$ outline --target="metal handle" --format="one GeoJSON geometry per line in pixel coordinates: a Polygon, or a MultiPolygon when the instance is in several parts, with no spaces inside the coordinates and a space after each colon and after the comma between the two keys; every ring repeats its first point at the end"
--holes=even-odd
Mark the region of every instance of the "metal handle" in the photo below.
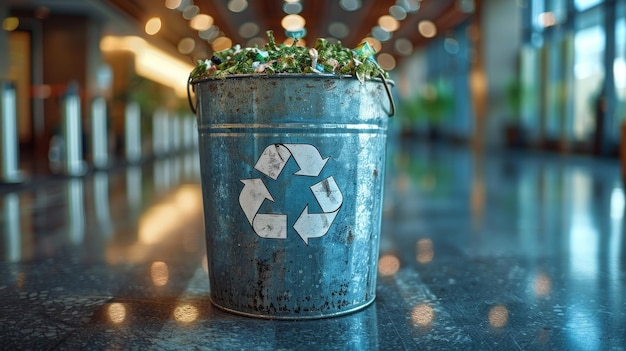
{"type": "Polygon", "coordinates": [[[191,96],[190,88],[192,80],[191,74],[188,79],[187,86],[187,92],[188,102],[191,110],[194,115],[198,114],[197,113],[197,108],[193,104],[191,96]]]}
{"type": "Polygon", "coordinates": [[[380,77],[381,79],[389,99],[390,103],[390,110],[387,115],[392,118],[395,114],[395,103],[392,95],[385,78],[384,79],[384,75],[381,71],[380,77]]]}

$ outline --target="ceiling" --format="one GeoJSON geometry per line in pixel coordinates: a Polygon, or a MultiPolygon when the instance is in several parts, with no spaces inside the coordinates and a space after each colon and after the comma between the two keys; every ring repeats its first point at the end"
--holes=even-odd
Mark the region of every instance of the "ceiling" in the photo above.
{"type": "MultiPolygon", "coordinates": [[[[347,11],[341,8],[339,0],[299,0],[303,10],[299,14],[306,20],[307,35],[303,38],[308,46],[312,46],[316,38],[333,36],[329,33],[329,24],[337,22],[343,23],[350,29],[346,36],[339,39],[345,47],[356,47],[365,37],[370,36],[373,28],[378,25],[378,18],[383,15],[388,15],[390,7],[402,2],[412,2],[419,6],[419,10],[407,14],[406,18],[400,21],[400,28],[393,33],[391,39],[383,43],[381,52],[389,53],[399,60],[403,57],[394,50],[395,39],[402,38],[409,40],[415,48],[429,41],[418,31],[418,24],[424,20],[431,20],[436,24],[439,34],[444,34],[473,14],[467,8],[468,0],[361,0],[362,6],[357,11],[347,11]]],[[[266,38],[265,31],[272,29],[278,42],[282,42],[286,39],[284,31],[281,26],[281,20],[286,14],[283,10],[284,0],[248,0],[246,9],[238,13],[230,11],[227,7],[229,0],[187,0],[199,7],[199,13],[210,15],[214,20],[214,25],[235,44],[246,46],[250,39],[240,36],[239,29],[242,24],[249,22],[258,24],[258,37],[266,38]]],[[[180,10],[167,8],[164,0],[104,0],[110,5],[142,25],[151,17],[158,16],[162,21],[162,28],[154,37],[176,48],[181,38],[190,37],[197,39],[193,55],[192,60],[208,55],[213,51],[210,43],[200,38],[199,33],[189,26],[189,21],[184,18],[180,10]]],[[[470,0],[470,10],[475,2],[470,0]]]]}
{"type": "MultiPolygon", "coordinates": [[[[349,30],[343,38],[339,38],[344,46],[354,48],[366,37],[371,36],[372,29],[377,25],[380,16],[389,14],[391,5],[412,3],[420,8],[407,14],[389,40],[382,43],[381,51],[393,55],[397,62],[404,57],[393,48],[396,40],[400,38],[410,41],[413,47],[418,47],[431,40],[421,35],[417,25],[424,20],[430,20],[436,25],[438,35],[443,35],[473,14],[474,3],[479,6],[480,1],[468,0],[355,0],[362,4],[358,10],[350,11],[344,10],[340,5],[340,0],[299,0],[303,10],[298,14],[305,18],[307,34],[304,38],[306,45],[312,46],[315,39],[333,37],[329,32],[329,24],[334,23],[343,23],[349,30]]],[[[20,10],[29,9],[35,11],[43,7],[52,15],[56,13],[69,14],[84,14],[104,20],[106,34],[135,35],[140,34],[153,43],[171,52],[177,52],[179,42],[184,38],[194,38],[196,48],[190,53],[186,53],[184,59],[194,61],[200,58],[205,58],[213,52],[212,44],[199,36],[199,32],[191,28],[188,20],[184,18],[181,10],[166,8],[166,0],[7,0],[11,10],[20,10]],[[161,18],[162,26],[160,31],[151,37],[144,33],[144,26],[147,20],[153,17],[161,18]]],[[[199,13],[210,15],[219,29],[220,35],[231,39],[233,44],[248,45],[250,41],[239,34],[241,25],[248,22],[255,23],[258,29],[258,37],[265,39],[265,30],[272,30],[278,42],[285,41],[285,33],[281,25],[281,20],[286,14],[283,10],[284,0],[236,0],[247,4],[246,9],[238,13],[228,10],[229,0],[181,0],[198,6],[199,13]]]]}

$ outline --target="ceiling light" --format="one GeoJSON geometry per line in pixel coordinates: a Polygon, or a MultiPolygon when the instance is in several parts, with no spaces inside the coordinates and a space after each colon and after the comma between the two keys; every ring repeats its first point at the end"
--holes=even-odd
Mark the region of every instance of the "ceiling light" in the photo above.
{"type": "Polygon", "coordinates": [[[378,23],[385,31],[390,32],[396,31],[399,28],[400,24],[398,20],[393,17],[389,15],[383,15],[378,19],[378,23]]]}
{"type": "Polygon", "coordinates": [[[225,37],[225,33],[224,33],[221,31],[219,31],[215,37],[214,35],[214,38],[207,41],[211,44],[216,40],[220,38],[221,37],[225,37]]]}
{"type": "Polygon", "coordinates": [[[192,5],[192,0],[178,0],[179,4],[177,8],[180,11],[184,11],[185,8],[192,5]]]}
{"type": "Polygon", "coordinates": [[[188,20],[192,19],[195,16],[199,13],[199,7],[194,5],[192,5],[185,7],[185,9],[183,11],[183,17],[188,20]]]}
{"type": "Polygon", "coordinates": [[[165,6],[169,9],[176,9],[180,7],[182,2],[181,0],[166,0],[165,2],[165,6]]]}
{"type": "Polygon", "coordinates": [[[287,15],[281,20],[281,24],[284,29],[290,31],[296,31],[301,29],[305,27],[306,22],[304,18],[302,16],[298,15],[287,15]]]}
{"type": "Polygon", "coordinates": [[[199,37],[205,40],[210,41],[218,37],[219,35],[219,27],[218,27],[214,25],[209,28],[203,31],[199,31],[199,37]]]}
{"type": "Polygon", "coordinates": [[[431,21],[427,20],[424,20],[418,23],[418,30],[421,35],[427,38],[431,38],[437,35],[437,29],[435,24],[431,21]]]}
{"type": "Polygon", "coordinates": [[[12,31],[16,30],[19,25],[19,19],[16,17],[6,17],[2,22],[2,29],[6,30],[7,31],[12,31]]]}
{"type": "Polygon", "coordinates": [[[145,28],[145,32],[149,35],[154,35],[160,31],[161,27],[161,19],[158,17],[154,17],[149,19],[146,23],[145,28]]]}
{"type": "Polygon", "coordinates": [[[219,37],[212,41],[212,47],[213,51],[217,52],[222,51],[228,49],[232,47],[232,41],[230,38],[224,37],[219,37]]]}
{"type": "Polygon", "coordinates": [[[378,40],[381,41],[386,41],[390,39],[391,37],[391,33],[379,26],[375,26],[377,27],[372,28],[372,36],[378,40]]]}
{"type": "Polygon", "coordinates": [[[105,52],[121,51],[120,50],[133,52],[135,55],[135,69],[138,75],[145,77],[154,81],[173,88],[178,96],[186,98],[187,94],[186,86],[186,82],[179,80],[181,76],[187,76],[194,66],[175,57],[148,43],[144,39],[135,36],[123,37],[104,36],[100,42],[100,49],[105,52]]]}
{"type": "Polygon", "coordinates": [[[383,70],[389,71],[395,68],[396,66],[396,61],[394,57],[390,54],[386,53],[382,53],[377,56],[377,61],[383,70]]]}
{"type": "Polygon", "coordinates": [[[213,24],[214,21],[212,17],[208,15],[204,14],[198,14],[191,19],[189,25],[190,23],[191,29],[192,28],[198,31],[201,31],[209,29],[213,24]]]}
{"type": "Polygon", "coordinates": [[[187,37],[180,40],[177,47],[179,52],[184,55],[190,54],[195,48],[195,43],[194,39],[187,37]]]}
{"type": "Polygon", "coordinates": [[[345,23],[341,22],[334,22],[329,25],[328,30],[328,31],[332,37],[339,38],[339,39],[347,37],[349,33],[349,28],[345,23]]]}
{"type": "Polygon", "coordinates": [[[283,5],[283,11],[288,14],[296,14],[300,13],[303,9],[303,7],[301,3],[297,2],[285,2],[283,5]]]}
{"type": "Polygon", "coordinates": [[[259,33],[260,30],[259,25],[254,22],[246,22],[241,25],[238,30],[239,35],[244,38],[251,38],[255,36],[259,33]]]}
{"type": "Polygon", "coordinates": [[[403,56],[408,56],[412,54],[413,50],[413,45],[411,41],[405,38],[400,38],[395,41],[394,46],[395,51],[399,54],[403,56]]]}
{"type": "Polygon", "coordinates": [[[406,10],[403,7],[396,5],[389,7],[389,14],[393,17],[398,20],[403,20],[406,18],[407,14],[406,10]]]}
{"type": "Polygon", "coordinates": [[[421,0],[396,0],[396,5],[400,6],[405,9],[406,13],[412,13],[418,11],[420,7],[420,4],[421,0]]]}
{"type": "Polygon", "coordinates": [[[346,11],[355,11],[361,8],[362,5],[361,0],[340,0],[339,4],[342,9],[346,11]]]}
{"type": "Polygon", "coordinates": [[[227,7],[231,12],[240,13],[238,12],[243,12],[248,6],[248,1],[246,0],[230,0],[228,3],[227,7]]]}

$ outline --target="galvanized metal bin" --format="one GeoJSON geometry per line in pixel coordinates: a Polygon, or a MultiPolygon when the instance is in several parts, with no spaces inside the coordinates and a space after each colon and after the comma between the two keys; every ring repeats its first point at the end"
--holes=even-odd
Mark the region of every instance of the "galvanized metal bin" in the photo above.
{"type": "Polygon", "coordinates": [[[329,317],[348,313],[369,305],[375,298],[382,207],[387,123],[394,104],[388,89],[381,79],[362,83],[351,77],[282,74],[273,76],[237,75],[222,79],[200,79],[190,82],[196,94],[201,170],[211,302],[222,309],[249,316],[276,319],[295,319],[329,317]]]}

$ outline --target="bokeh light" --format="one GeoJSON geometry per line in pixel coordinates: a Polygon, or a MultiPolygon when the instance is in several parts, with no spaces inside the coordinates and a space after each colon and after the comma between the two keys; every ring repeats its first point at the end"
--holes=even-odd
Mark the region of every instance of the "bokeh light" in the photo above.
{"type": "Polygon", "coordinates": [[[419,326],[424,327],[429,326],[433,321],[435,317],[435,313],[432,307],[426,303],[422,303],[414,307],[411,313],[411,321],[415,324],[419,326]]]}
{"type": "Polygon", "coordinates": [[[148,20],[145,25],[145,32],[149,35],[154,35],[158,33],[160,31],[161,27],[161,19],[158,17],[153,17],[148,20]]]}
{"type": "Polygon", "coordinates": [[[491,308],[488,315],[489,324],[495,328],[500,328],[505,326],[508,322],[509,313],[507,307],[500,305],[498,305],[491,308]]]}
{"type": "Polygon", "coordinates": [[[420,34],[426,38],[431,38],[437,35],[437,30],[436,26],[433,22],[428,20],[425,20],[418,23],[418,30],[420,34]]]}
{"type": "Polygon", "coordinates": [[[378,267],[379,273],[384,276],[388,276],[393,275],[399,270],[400,266],[400,262],[398,257],[394,255],[390,254],[385,254],[387,255],[383,255],[379,258],[378,267]]]}

